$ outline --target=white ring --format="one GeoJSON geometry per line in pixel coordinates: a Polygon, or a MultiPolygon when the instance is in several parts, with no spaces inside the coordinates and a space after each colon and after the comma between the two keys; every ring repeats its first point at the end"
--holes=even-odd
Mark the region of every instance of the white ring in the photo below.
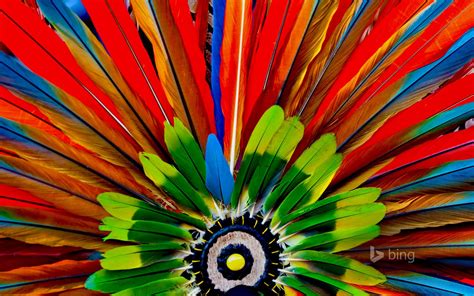
{"type": "Polygon", "coordinates": [[[254,286],[261,278],[265,271],[266,262],[267,260],[266,255],[260,242],[253,236],[245,232],[239,231],[233,231],[222,236],[218,237],[216,241],[209,250],[207,257],[208,274],[209,278],[214,285],[216,290],[219,290],[225,292],[239,285],[254,286]],[[227,280],[218,270],[218,264],[217,260],[223,248],[235,244],[242,244],[248,248],[254,260],[250,273],[240,280],[227,280]]]}

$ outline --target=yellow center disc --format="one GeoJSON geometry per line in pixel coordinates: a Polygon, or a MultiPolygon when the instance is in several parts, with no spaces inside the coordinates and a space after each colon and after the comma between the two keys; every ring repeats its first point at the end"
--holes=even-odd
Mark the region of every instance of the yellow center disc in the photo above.
{"type": "Polygon", "coordinates": [[[226,263],[227,267],[232,271],[238,271],[245,267],[245,259],[241,254],[235,253],[234,253],[227,258],[226,263]]]}

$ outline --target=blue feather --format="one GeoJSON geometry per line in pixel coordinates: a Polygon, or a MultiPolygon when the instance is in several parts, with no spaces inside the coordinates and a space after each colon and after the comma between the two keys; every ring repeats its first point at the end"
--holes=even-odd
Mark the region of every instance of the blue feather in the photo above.
{"type": "Polygon", "coordinates": [[[69,32],[71,37],[72,35],[79,44],[83,44],[88,50],[90,52],[94,50],[92,45],[89,44],[87,35],[82,23],[80,20],[63,1],[59,0],[37,0],[37,3],[45,17],[55,26],[59,27],[62,30],[69,32]]]}
{"type": "Polygon", "coordinates": [[[397,194],[407,194],[411,192],[419,192],[425,190],[430,190],[456,188],[468,184],[474,184],[474,159],[469,159],[467,160],[455,161],[443,165],[435,169],[426,175],[414,181],[390,189],[382,193],[382,196],[385,197],[397,194]]]}
{"type": "Polygon", "coordinates": [[[473,58],[474,54],[472,50],[474,43],[473,36],[474,38],[474,29],[472,29],[467,32],[458,40],[452,46],[441,58],[411,73],[404,86],[400,90],[397,96],[402,95],[406,92],[412,92],[433,83],[435,81],[439,81],[447,78],[460,69],[473,58]]]}
{"type": "Polygon", "coordinates": [[[414,130],[412,132],[413,135],[417,137],[421,136],[433,131],[436,131],[450,125],[466,121],[474,116],[474,103],[469,103],[438,114],[426,120],[421,124],[414,130]]]}
{"type": "Polygon", "coordinates": [[[419,295],[472,295],[474,292],[474,287],[447,279],[442,279],[421,274],[415,273],[410,273],[405,275],[387,275],[388,283],[405,290],[413,292],[419,295]]]}
{"type": "Polygon", "coordinates": [[[436,18],[447,8],[452,4],[452,1],[435,1],[426,9],[418,16],[417,20],[413,22],[394,46],[395,49],[399,45],[425,28],[436,18]]]}
{"type": "Polygon", "coordinates": [[[408,74],[403,83],[395,94],[387,102],[381,109],[377,111],[363,123],[348,137],[344,140],[338,148],[339,151],[347,144],[373,120],[388,110],[394,105],[403,103],[406,99],[410,98],[410,94],[415,93],[430,85],[434,85],[445,80],[458,71],[473,58],[474,54],[472,50],[474,43],[473,39],[474,33],[474,28],[467,32],[451,46],[449,50],[439,59],[408,74]]]}
{"type": "Polygon", "coordinates": [[[205,156],[206,166],[206,186],[213,196],[226,204],[229,204],[234,185],[234,180],[230,170],[229,165],[223,153],[222,148],[216,136],[212,134],[208,137],[205,156]]]}
{"type": "Polygon", "coordinates": [[[50,105],[57,105],[57,101],[58,99],[51,86],[43,79],[29,70],[16,58],[8,55],[3,52],[0,52],[0,84],[10,89],[12,89],[30,97],[38,99],[50,105]]]}
{"type": "Polygon", "coordinates": [[[26,135],[19,124],[5,118],[0,117],[0,140],[2,141],[6,139],[9,139],[14,140],[18,142],[25,142],[26,135]]]}
{"type": "MultiPolygon", "coordinates": [[[[88,16],[87,12],[85,8],[80,0],[63,0],[64,3],[79,16],[84,19],[88,18],[88,16]]],[[[127,0],[126,2],[128,3],[129,1],[127,0]]]]}
{"type": "Polygon", "coordinates": [[[224,119],[221,107],[221,97],[220,76],[221,54],[221,49],[223,37],[224,23],[226,0],[213,0],[212,4],[213,8],[213,32],[211,42],[211,91],[214,103],[214,113],[216,124],[217,136],[221,144],[223,144],[224,130],[224,119]]]}

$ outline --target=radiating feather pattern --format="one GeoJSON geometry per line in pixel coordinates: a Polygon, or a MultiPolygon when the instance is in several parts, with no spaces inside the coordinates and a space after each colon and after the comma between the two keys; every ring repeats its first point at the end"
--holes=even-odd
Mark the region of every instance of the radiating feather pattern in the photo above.
{"type": "Polygon", "coordinates": [[[3,0],[0,7],[0,244],[13,250],[0,252],[4,264],[0,269],[0,293],[59,294],[70,295],[100,292],[122,295],[179,295],[215,292],[198,281],[197,263],[188,258],[204,243],[204,236],[228,218],[229,224],[245,226],[251,219],[253,228],[275,238],[269,244],[278,245],[275,273],[258,288],[289,295],[349,294],[362,295],[473,294],[473,215],[474,153],[472,121],[474,113],[472,18],[474,5],[467,0],[438,1],[294,0],[252,1],[196,0],[141,1],[77,0],[75,6],[58,0],[3,0]],[[388,256],[390,250],[414,255],[414,262],[388,256]],[[385,255],[377,260],[371,257],[372,248],[385,255]]]}

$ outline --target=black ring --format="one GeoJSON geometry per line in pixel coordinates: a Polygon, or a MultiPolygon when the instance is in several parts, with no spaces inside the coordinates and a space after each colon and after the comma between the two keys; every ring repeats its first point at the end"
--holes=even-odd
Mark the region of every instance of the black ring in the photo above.
{"type": "Polygon", "coordinates": [[[231,280],[240,280],[249,274],[252,268],[254,260],[249,249],[245,245],[241,244],[231,244],[222,249],[217,259],[218,265],[218,270],[226,279],[231,280]],[[235,271],[230,270],[227,265],[227,258],[233,254],[240,254],[245,260],[245,265],[241,270],[235,271]]]}

